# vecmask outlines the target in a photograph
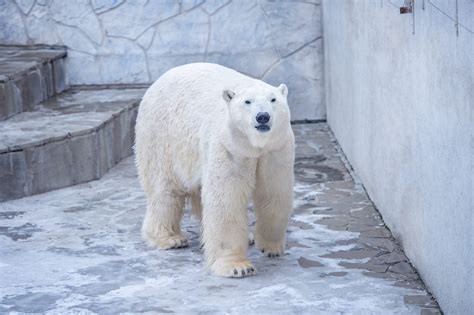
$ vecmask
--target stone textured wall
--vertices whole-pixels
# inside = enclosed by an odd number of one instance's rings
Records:
[[[474,186],[474,0],[415,0],[415,14],[398,14],[403,0],[360,1],[356,0],[328,0],[323,2],[325,50],[326,98],[329,123],[344,151],[392,231],[402,242],[407,254],[437,298],[445,314],[470,314],[474,308]]]
[[[276,85],[283,82],[289,86],[293,119],[325,119],[322,85],[322,50],[321,9],[320,0],[292,1],[230,0],[79,0],[0,0],[0,44],[50,44],[68,46],[67,65],[71,84],[151,83],[171,67],[187,63],[204,61],[219,63]]]

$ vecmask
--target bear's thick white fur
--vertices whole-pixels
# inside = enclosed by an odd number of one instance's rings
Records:
[[[140,105],[136,127],[136,161],[141,182],[147,197],[147,209],[142,228],[142,235],[149,245],[164,249],[183,247],[189,244],[179,228],[186,199],[190,200],[194,214],[202,221],[202,238],[207,264],[214,273],[221,276],[238,277],[254,274],[256,270],[247,258],[248,234],[247,204],[252,197],[257,217],[255,240],[257,247],[268,256],[273,257],[283,254],[285,246],[285,232],[292,209],[294,148],[294,136],[291,128],[286,85],[275,87],[217,64],[195,63],[174,68],[165,73],[148,89]],[[270,130],[264,133],[256,129],[256,114],[267,111],[270,115]]]

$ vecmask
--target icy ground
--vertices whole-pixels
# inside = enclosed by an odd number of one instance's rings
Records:
[[[140,238],[140,226],[145,208],[144,194],[140,189],[132,157],[125,159],[100,180],[47,193],[0,204],[0,312],[85,313],[109,314],[146,312],[153,313],[219,313],[226,312],[240,314],[267,313],[357,313],[364,314],[373,313],[432,314],[439,310],[401,249],[384,225],[360,184],[354,182],[342,161],[342,157],[325,124],[309,124],[294,126],[298,146],[297,150],[294,213],[288,232],[288,244],[286,255],[280,258],[266,258],[252,246],[248,252],[258,271],[257,276],[240,279],[229,279],[212,276],[203,268],[203,257],[199,244],[199,226],[195,219],[186,214],[183,227],[191,242],[190,248],[165,251],[148,249]],[[254,215],[250,212],[250,223],[254,224]]]

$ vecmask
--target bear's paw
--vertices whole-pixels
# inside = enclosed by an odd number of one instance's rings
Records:
[[[179,235],[175,235],[164,237],[151,237],[147,235],[144,236],[144,237],[148,245],[151,247],[157,248],[165,250],[170,249],[176,249],[185,247],[189,246],[189,243],[187,239],[183,236]]]
[[[256,274],[256,269],[251,262],[245,259],[230,259],[218,259],[211,267],[211,269],[216,275],[224,277],[239,278],[254,275]]]
[[[260,251],[266,256],[272,258],[282,256],[284,255],[285,242],[284,240],[279,242],[266,241],[259,239],[257,239],[257,246]]]

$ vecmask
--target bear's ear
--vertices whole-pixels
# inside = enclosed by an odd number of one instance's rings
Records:
[[[286,85],[284,84],[280,84],[278,87],[278,88],[280,91],[282,95],[286,97],[288,93],[288,89]]]
[[[223,93],[223,97],[226,102],[229,103],[235,95],[235,93],[229,90],[224,90]]]

